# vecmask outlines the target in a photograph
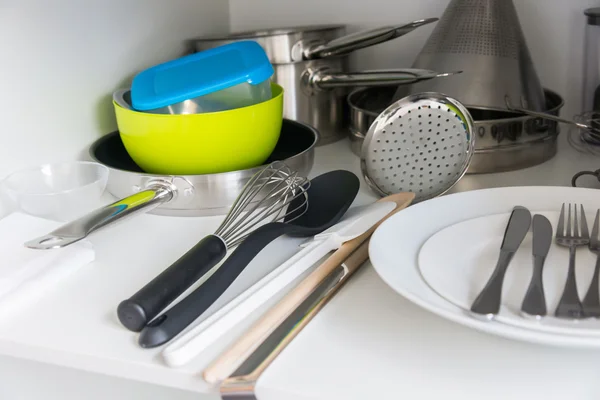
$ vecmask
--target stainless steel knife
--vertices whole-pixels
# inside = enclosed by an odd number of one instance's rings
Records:
[[[526,208],[519,206],[514,207],[508,222],[501,247],[499,257],[495,268],[489,280],[472,305],[471,312],[485,317],[491,320],[499,311],[501,302],[502,288],[504,277],[510,261],[528,232],[531,224],[531,213]]]
[[[538,318],[545,316],[547,312],[543,283],[542,274],[544,263],[552,242],[553,233],[552,226],[549,220],[542,215],[536,214],[533,218],[532,226],[533,234],[533,245],[532,249],[533,261],[533,274],[521,307],[521,311],[526,314]]]

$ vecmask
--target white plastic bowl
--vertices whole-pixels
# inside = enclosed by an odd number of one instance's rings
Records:
[[[59,221],[67,221],[78,217],[98,207],[99,202],[107,184],[109,169],[99,163],[83,161],[75,161],[52,164],[47,164],[14,172],[5,178],[2,182],[2,186],[12,201],[24,212],[36,216]]]

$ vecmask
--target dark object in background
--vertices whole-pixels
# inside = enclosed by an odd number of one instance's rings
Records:
[[[600,182],[600,169],[593,171],[581,171],[577,173],[572,177],[571,184],[574,187],[597,188],[600,188],[599,184]]]

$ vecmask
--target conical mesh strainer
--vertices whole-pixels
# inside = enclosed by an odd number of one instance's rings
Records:
[[[413,84],[409,87],[399,87],[394,100],[400,99],[410,93],[431,91],[444,93],[455,98],[468,107],[505,110],[505,96],[509,97],[513,103],[534,111],[545,111],[544,93],[530,55],[514,5],[512,0],[451,0],[425,45],[412,67],[434,70],[450,71],[459,70],[464,73],[444,79]]]

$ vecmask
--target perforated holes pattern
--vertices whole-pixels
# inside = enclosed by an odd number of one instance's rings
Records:
[[[364,156],[369,178],[385,193],[396,193],[406,191],[414,192],[418,201],[434,197],[444,192],[461,177],[468,158],[470,136],[465,125],[455,112],[446,105],[435,103],[431,107],[423,102],[419,102],[412,105],[404,107],[388,118],[384,126],[375,131]]]
[[[503,57],[515,59],[519,58],[519,50],[525,47],[525,40],[519,24],[518,18],[511,0],[454,0],[450,4],[426,43],[422,51],[424,53],[446,53],[469,54]]]

